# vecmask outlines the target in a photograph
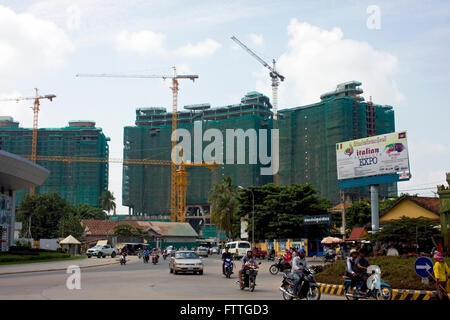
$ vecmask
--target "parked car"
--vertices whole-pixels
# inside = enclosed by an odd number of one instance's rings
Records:
[[[111,258],[114,258],[118,253],[118,249],[111,246],[107,244],[108,245],[96,245],[93,247],[87,250],[86,253],[87,257],[90,258],[93,256],[97,256],[99,258],[104,258],[107,256],[111,256]]]
[[[203,256],[208,257],[209,251],[209,249],[205,247],[198,247],[196,251],[197,255],[199,256]]]
[[[204,270],[204,266],[202,261],[198,255],[193,251],[177,251],[174,256],[170,258],[169,267],[171,273],[177,274],[181,272],[191,272],[195,274],[197,273],[202,275]]]
[[[258,249],[260,248],[255,248],[253,251],[253,255],[257,258],[263,259],[263,261],[268,254],[267,251],[263,250]]]
[[[233,241],[225,244],[225,248],[223,249],[222,250],[222,254],[227,246],[229,248],[229,252],[236,258],[234,259],[239,259],[246,255],[247,251],[251,250],[251,247],[250,242],[246,241]]]

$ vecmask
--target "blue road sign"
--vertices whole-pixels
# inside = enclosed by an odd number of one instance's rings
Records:
[[[423,278],[427,278],[431,275],[433,275],[433,264],[432,260],[426,257],[419,257],[415,262],[415,271],[419,276]]]

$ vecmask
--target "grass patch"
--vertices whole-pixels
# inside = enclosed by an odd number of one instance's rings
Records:
[[[8,253],[0,255],[0,265],[21,264],[33,263],[44,262],[50,262],[59,261],[80,259],[82,257],[76,256],[72,256],[68,253],[52,252],[39,252],[39,254],[33,255],[28,255],[10,254]]]
[[[380,266],[381,270],[381,279],[395,289],[405,289],[428,290],[435,290],[435,284],[431,278],[430,280],[430,284],[426,285],[421,282],[421,278],[415,273],[414,267],[414,263],[417,257],[376,257],[367,259],[371,264]],[[344,284],[342,277],[345,271],[345,261],[339,261],[334,264],[326,268],[315,276],[316,281],[329,284]],[[450,266],[450,258],[445,258],[445,260]]]

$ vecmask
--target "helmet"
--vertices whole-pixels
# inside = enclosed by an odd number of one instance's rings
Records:
[[[352,253],[357,253],[357,250],[355,249],[351,249],[349,253],[349,255],[354,254]]]

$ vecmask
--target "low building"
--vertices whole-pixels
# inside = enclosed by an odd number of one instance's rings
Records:
[[[15,219],[16,205],[16,193],[17,191],[39,186],[46,180],[50,173],[48,170],[24,158],[11,153],[0,150],[0,242],[0,251],[6,251],[10,246],[14,245],[14,235],[16,227]]]
[[[433,221],[440,222],[439,205],[439,198],[428,197],[410,196],[405,195],[401,197],[396,201],[386,210],[380,214],[380,224],[382,224],[394,220],[400,219],[404,216],[410,218],[417,218],[422,217],[427,218]]]
[[[129,225],[144,231],[148,233],[151,240],[147,243],[153,247],[162,247],[170,245],[173,245],[178,248],[183,247],[187,248],[196,247],[198,235],[189,223],[153,221],[128,221],[118,220],[114,221],[108,220],[98,220],[87,219],[80,221],[85,229],[85,235],[86,242],[91,242],[93,243],[100,239],[107,239],[115,246],[118,242],[118,238],[114,236],[114,230],[117,225]],[[133,242],[131,238],[126,240],[120,239],[120,242]],[[142,239],[136,240],[135,243],[141,243]]]

